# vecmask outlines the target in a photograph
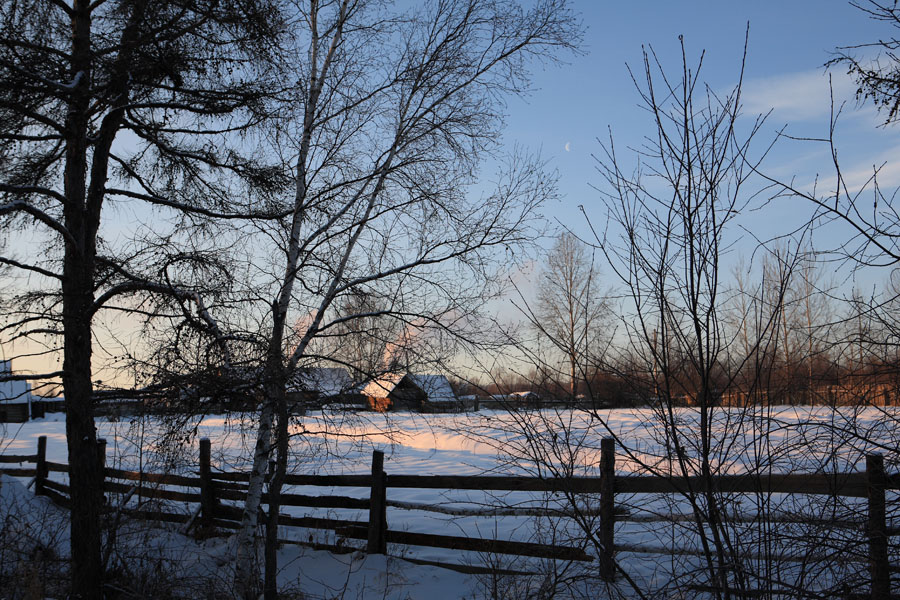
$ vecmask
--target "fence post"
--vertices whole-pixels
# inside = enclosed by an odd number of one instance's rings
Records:
[[[44,493],[44,482],[48,475],[46,456],[47,436],[41,436],[38,438],[37,449],[36,471],[35,480],[35,495],[41,495]]]
[[[602,438],[601,443],[601,464],[600,533],[601,553],[599,558],[601,579],[605,581],[613,581],[615,576],[614,541],[615,512],[615,442],[613,438]]]
[[[104,492],[105,484],[106,454],[106,446],[107,442],[105,438],[99,438],[96,440],[96,444],[99,478],[99,487],[96,493],[98,494],[101,507],[102,507],[108,502]]]
[[[106,457],[106,452],[107,440],[104,438],[97,438],[97,454],[99,474],[99,492],[101,500],[101,504],[106,504],[106,498],[104,493],[105,481]]]
[[[101,478],[101,482],[105,481],[106,456],[106,452],[107,440],[104,438],[97,439],[97,444],[98,460]]]
[[[372,482],[370,500],[367,553],[374,554],[386,554],[386,549],[386,484],[383,466],[384,455],[382,451],[374,450],[372,458]]]
[[[214,486],[211,475],[211,446],[209,438],[201,438],[199,442],[199,459],[201,506],[201,528],[208,529],[212,527],[215,513],[215,505],[216,503]]]
[[[878,453],[866,455],[866,465],[868,504],[868,530],[869,556],[871,579],[871,600],[887,600],[890,596],[890,577],[888,555],[885,497],[886,480],[883,455]]]

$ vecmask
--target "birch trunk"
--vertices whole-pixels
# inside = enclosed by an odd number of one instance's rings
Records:
[[[271,433],[273,424],[274,408],[270,402],[264,402],[260,416],[253,463],[241,525],[236,542],[235,574],[234,585],[238,597],[248,600],[258,598],[258,571],[255,567],[257,560],[256,542],[255,538],[266,470],[271,448]]]
[[[316,2],[311,3],[310,27],[311,31],[310,52],[311,71],[300,146],[296,170],[296,188],[285,269],[279,294],[273,305],[273,324],[267,350],[267,358],[264,376],[266,394],[261,414],[250,484],[237,543],[235,578],[235,585],[244,599],[255,598],[259,570],[253,567],[256,561],[256,545],[255,536],[266,470],[272,449],[272,434],[277,411],[277,442],[276,469],[269,490],[269,517],[266,532],[265,565],[265,598],[277,598],[277,518],[280,507],[280,493],[286,470],[288,450],[288,418],[285,395],[286,373],[282,351],[288,310],[292,292],[297,279],[301,245],[301,235],[307,197],[307,168],[315,118],[322,87],[334,54],[340,43],[347,14],[349,0],[343,0],[339,9],[338,22],[320,68],[318,56],[319,37]],[[330,301],[327,295],[313,324],[298,345],[293,357],[288,362],[287,372],[292,371],[309,342]],[[331,287],[332,294],[346,262],[345,257]],[[351,241],[347,256],[354,245]]]

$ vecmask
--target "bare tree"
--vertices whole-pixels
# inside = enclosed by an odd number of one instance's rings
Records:
[[[879,173],[885,165],[874,165],[868,178],[861,182],[849,181],[842,167],[835,131],[844,105],[832,98],[831,120],[826,134],[818,138],[803,137],[804,141],[824,145],[829,151],[831,162],[825,170],[831,177],[817,177],[814,185],[805,187],[794,181],[785,181],[759,173],[782,193],[778,197],[803,199],[809,202],[814,211],[810,221],[821,231],[833,223],[849,229],[840,229],[840,243],[830,248],[819,248],[820,252],[828,251],[833,259],[843,260],[859,266],[893,266],[900,262],[900,215],[895,204],[895,194],[879,185]],[[897,123],[900,106],[900,63],[897,53],[900,43],[895,35],[883,35],[875,42],[866,42],[837,49],[835,57],[825,65],[832,68],[843,67],[857,80],[857,98],[859,102],[871,101],[885,116],[885,127]],[[889,26],[889,33],[900,28],[900,9],[895,2],[883,2],[879,0],[855,0],[850,3],[872,20]],[[870,54],[873,49],[879,53],[873,59]]]
[[[879,37],[878,42],[871,42],[838,48],[836,57],[829,61],[826,65],[844,67],[857,81],[857,100],[862,101],[871,100],[879,110],[885,114],[885,125],[897,123],[900,109],[900,61],[897,54],[900,49],[900,39],[895,35]],[[851,4],[871,19],[888,25],[895,31],[900,28],[900,9],[895,2],[884,2],[877,0],[851,1]],[[864,54],[871,54],[873,50],[879,53],[873,58]],[[865,56],[859,57],[861,51]]]
[[[900,259],[900,218],[896,204],[896,189],[883,186],[880,177],[884,164],[873,166],[869,175],[859,182],[846,174],[841,160],[836,132],[843,105],[833,99],[828,133],[818,138],[804,138],[805,142],[827,147],[831,161],[823,170],[828,176],[818,176],[813,185],[803,186],[794,181],[787,182],[759,173],[778,191],[777,198],[805,200],[812,209],[807,226],[835,233],[830,238],[836,240],[832,245],[815,249],[820,261],[849,267],[853,271],[871,268],[896,267]],[[894,34],[900,26],[900,9],[894,2],[867,1],[851,2],[865,17],[887,26],[886,34],[873,41],[836,49],[836,57],[827,63],[830,68],[843,67],[856,78],[858,102],[871,101],[885,117],[884,126],[896,125],[900,103],[900,72],[897,53],[899,41]],[[891,346],[891,333],[896,327],[896,318],[885,307],[892,304],[896,292],[889,280],[883,289],[864,293],[854,290],[846,301],[845,321],[839,328],[843,330],[843,340],[833,342],[834,352],[833,360],[845,374],[866,372],[882,360],[875,358]],[[817,312],[814,303],[807,308],[809,313]],[[818,353],[810,341],[809,352]]]
[[[750,473],[764,472],[771,466],[772,451],[767,436],[755,437],[737,433],[745,428],[765,432],[771,417],[766,408],[752,401],[764,386],[772,357],[797,346],[788,335],[788,346],[781,349],[786,295],[801,258],[797,251],[768,252],[770,268],[763,268],[761,284],[738,283],[742,293],[750,294],[732,319],[727,318],[729,285],[723,276],[722,260],[738,233],[735,220],[760,191],[749,189],[767,149],[755,152],[751,144],[764,119],[740,122],[741,78],[729,93],[716,93],[702,85],[699,74],[702,58],[696,69],[688,63],[682,44],[682,62],[675,78],[666,74],[655,53],[646,54],[640,89],[642,101],[655,123],[655,131],[639,152],[640,166],[627,173],[611,139],[600,167],[606,182],[605,206],[610,223],[596,239],[630,299],[631,308],[623,317],[623,326],[651,385],[634,387],[654,411],[647,427],[656,431],[663,455],[649,459],[628,440],[618,439],[628,459],[660,477],[697,478],[683,493],[681,505],[689,508],[684,532],[696,540],[701,563],[673,565],[674,585],[703,586],[717,598],[747,597],[776,581],[790,588],[805,577],[779,567],[768,540],[775,539],[765,516],[772,506],[764,493],[753,500],[760,515],[743,524],[730,519],[735,501],[713,483],[723,466],[738,463]],[[732,391],[750,400],[733,408],[719,408]],[[748,558],[750,545],[758,544],[760,560]]]
[[[392,299],[376,296],[362,289],[354,288],[345,296],[337,300],[333,315],[337,323],[331,333],[322,336],[322,343],[315,347],[312,352],[344,366],[350,370],[351,378],[358,383],[378,375],[403,368],[398,364],[401,358],[396,351],[410,345],[402,339],[409,326],[408,322],[394,312]],[[301,322],[299,329],[301,333],[306,329]]]
[[[507,265],[508,250],[533,239],[540,204],[554,193],[554,183],[536,160],[516,155],[498,171],[496,189],[476,199],[468,195],[483,158],[496,149],[505,96],[527,90],[527,69],[530,59],[551,58],[555,50],[574,48],[581,33],[564,0],[541,0],[527,10],[509,1],[451,0],[412,6],[404,10],[365,0],[315,1],[296,3],[287,62],[297,69],[288,79],[299,84],[284,92],[280,125],[269,133],[268,155],[277,157],[293,183],[293,191],[272,201],[273,221],[251,212],[230,221],[231,233],[242,240],[230,253],[237,284],[217,307],[216,322],[227,348],[243,348],[246,355],[260,358],[254,374],[261,403],[248,495],[237,540],[235,586],[243,597],[256,597],[256,532],[263,491],[268,480],[264,586],[267,599],[277,595],[275,574],[280,491],[289,465],[289,416],[285,393],[286,379],[300,367],[341,357],[323,356],[322,340],[365,328],[374,319],[393,321],[398,331],[398,344],[420,344],[421,359],[446,350],[449,337],[466,344],[479,336],[476,317],[480,306],[500,290],[499,270]],[[374,305],[344,300],[356,294],[379,299]],[[215,331],[206,330],[203,345],[214,347]],[[266,478],[271,458],[275,468]]]
[[[604,343],[610,337],[604,329],[604,322],[609,313],[607,304],[600,286],[599,270],[595,266],[593,252],[571,232],[562,232],[546,257],[546,262],[538,277],[537,301],[533,313],[527,304],[522,308],[528,319],[539,334],[549,340],[563,358],[568,367],[568,390],[574,399],[578,391],[580,381],[584,389],[589,389],[589,381],[600,360]]]
[[[757,295],[756,320],[749,302],[736,317],[727,318],[729,285],[723,276],[723,257],[740,231],[735,221],[754,196],[751,183],[766,148],[758,153],[752,143],[764,120],[740,121],[741,83],[724,94],[702,85],[699,62],[696,68],[689,62],[682,42],[681,62],[675,76],[668,74],[652,49],[645,53],[642,72],[634,75],[642,103],[656,127],[636,154],[637,167],[626,169],[611,138],[597,167],[603,178],[603,226],[597,229],[595,242],[622,290],[621,336],[603,366],[620,377],[637,402],[649,408],[629,416],[645,420],[639,429],[652,437],[652,452],[646,441],[620,437],[611,415],[594,407],[581,414],[561,411],[539,411],[509,416],[519,436],[504,444],[503,451],[541,476],[571,477],[599,458],[599,438],[605,434],[616,438],[629,469],[676,481],[682,496],[667,509],[674,515],[671,537],[691,539],[699,559],[671,560],[670,584],[683,589],[699,585],[719,599],[752,595],[761,572],[746,560],[748,537],[729,517],[734,501],[716,485],[714,478],[737,459],[752,472],[765,468],[767,448],[749,442],[736,432],[753,426],[760,414],[751,406],[732,413],[720,407],[722,396],[740,384],[757,385],[759,379],[747,381],[746,375],[763,373],[763,368],[747,369],[748,361],[771,355],[791,270],[797,261],[790,255],[781,256],[780,270],[767,269],[766,276],[774,280],[757,285],[766,295]],[[597,522],[574,495],[568,498],[568,513],[584,534],[580,542],[608,555],[612,552],[596,534]],[[639,594],[645,591],[629,575],[625,565],[617,566],[621,582]],[[566,347],[565,331],[557,343]]]

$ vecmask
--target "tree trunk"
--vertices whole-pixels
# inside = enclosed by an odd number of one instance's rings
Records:
[[[269,401],[274,404],[276,415],[275,450],[275,468],[269,486],[269,507],[266,528],[265,557],[265,571],[264,594],[265,600],[277,600],[278,596],[277,582],[278,516],[280,509],[280,496],[286,473],[289,444],[289,418],[286,399],[284,377],[279,377],[274,380],[269,393]]]
[[[72,39],[71,72],[73,79],[80,73],[83,83],[73,90],[66,117],[66,138],[64,182],[65,199],[64,214],[65,225],[72,238],[66,244],[64,260],[63,299],[64,355],[63,376],[71,500],[71,527],[72,583],[71,598],[101,598],[102,575],[100,522],[99,517],[102,494],[93,413],[93,396],[91,363],[92,349],[91,326],[96,226],[92,226],[98,215],[90,215],[86,203],[87,189],[87,169],[89,86],[91,75],[91,19],[89,1],[75,0],[72,9]]]
[[[574,349],[570,356],[570,392],[573,402],[577,393],[577,378],[576,355]]]
[[[82,287],[64,295],[64,313],[65,340],[63,380],[66,412],[66,426],[71,498],[72,598],[101,598],[100,590],[102,581],[100,511],[102,494],[99,475],[96,436],[92,410],[91,355],[91,332],[90,319],[84,316],[84,305],[90,306],[91,294]],[[66,266],[75,261],[69,256]],[[68,285],[64,288],[80,287]]]
[[[234,586],[237,596],[246,600],[256,600],[258,586],[258,571],[255,567],[257,556],[255,537],[264,482],[271,445],[271,435],[274,412],[272,403],[265,400],[260,416],[259,427],[248,491],[241,524],[236,543],[236,557]]]

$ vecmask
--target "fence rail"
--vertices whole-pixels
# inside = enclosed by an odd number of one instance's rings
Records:
[[[888,537],[900,535],[900,527],[888,526],[885,496],[886,490],[900,490],[900,474],[886,474],[881,454],[867,454],[865,473],[718,475],[711,478],[652,475],[615,476],[615,447],[612,438],[601,442],[601,477],[540,478],[507,476],[393,475],[383,472],[383,453],[374,450],[371,475],[287,475],[285,485],[296,486],[369,488],[369,498],[281,493],[281,505],[301,507],[368,510],[368,521],[278,515],[278,525],[335,531],[342,538],[365,540],[368,553],[385,553],[387,543],[576,561],[598,561],[601,578],[612,581],[616,574],[615,551],[695,555],[697,551],[615,542],[616,521],[645,522],[694,521],[695,515],[632,515],[615,501],[618,494],[680,494],[705,492],[709,488],[718,493],[753,494],[758,493],[820,495],[867,499],[865,518],[831,525],[865,530],[872,600],[890,598],[890,572],[899,570],[889,564]],[[599,495],[599,509],[590,507],[590,514],[599,515],[598,557],[592,556],[580,547],[397,531],[387,528],[386,507],[390,506],[472,516],[531,515],[542,513],[534,508],[463,510],[457,511],[416,503],[386,500],[388,488],[542,492]],[[122,508],[117,510],[139,517],[196,526],[206,531],[216,527],[237,529],[242,510],[220,501],[245,501],[250,475],[245,472],[213,472],[210,463],[210,441],[201,439],[198,476],[141,472],[105,467],[103,490],[155,500],[172,500],[200,505],[193,516],[150,510]],[[35,494],[45,495],[58,504],[69,507],[69,486],[49,478],[49,472],[68,473],[68,465],[46,461],[46,437],[40,436],[36,455],[0,455],[0,465],[34,463],[34,468],[0,466],[0,471],[10,475],[34,478]],[[792,514],[775,516],[778,523],[824,523],[820,518]],[[313,547],[346,552],[352,547],[305,543]],[[467,572],[484,571],[468,565],[441,565]],[[198,491],[180,491],[159,486],[190,488]],[[544,514],[555,515],[563,512],[542,509]],[[260,513],[260,521],[264,523],[267,515]]]

